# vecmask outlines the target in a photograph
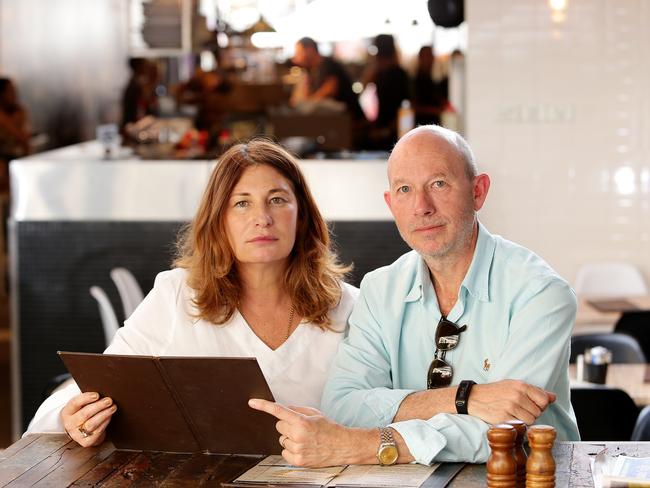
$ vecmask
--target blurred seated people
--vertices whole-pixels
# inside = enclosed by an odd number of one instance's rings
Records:
[[[297,41],[295,48],[295,54],[291,61],[296,65],[305,69],[307,76],[305,92],[292,101],[299,102],[300,98],[314,101],[330,99],[344,103],[353,120],[358,121],[365,121],[365,117],[358,100],[357,96],[352,89],[352,83],[342,64],[330,57],[325,57],[320,54],[317,43],[309,37],[304,37]]]
[[[8,191],[9,187],[8,164],[11,160],[28,155],[30,152],[30,132],[27,114],[25,110],[20,103],[16,89],[12,81],[7,78],[0,78],[0,187],[0,191]]]
[[[434,56],[432,46],[424,46],[419,50],[418,57],[417,71],[414,81],[413,103],[415,114],[416,125],[427,125],[431,124],[440,125],[441,118],[440,117],[448,102],[448,80],[446,77],[438,82],[434,81],[432,77],[432,71],[434,64]]]
[[[347,268],[340,265],[330,246],[328,229],[295,159],[279,145],[259,139],[232,147],[218,160],[193,221],[181,234],[175,268],[158,274],[153,289],[120,329],[105,353],[164,356],[256,357],[275,399],[282,404],[318,407],[331,363],[345,332],[348,317],[359,291],[342,281]],[[39,408],[27,432],[65,432],[82,446],[96,445],[104,441],[106,428],[117,408],[111,398],[103,398],[96,392],[81,392],[73,381],[53,393]]]
[[[179,86],[177,94],[177,101],[179,105],[188,105],[196,107],[196,113],[194,118],[194,122],[197,129],[214,132],[221,128],[221,124],[224,113],[223,109],[219,109],[220,102],[223,102],[223,96],[231,92],[232,88],[232,84],[225,73],[220,70],[209,71],[205,71],[198,66],[189,80]]]
[[[403,100],[410,100],[409,78],[406,72],[399,64],[396,46],[393,36],[388,34],[380,34],[374,39],[373,44],[376,49],[376,53],[373,60],[364,76],[364,84],[374,83],[375,87],[378,106],[377,116],[370,131],[370,139],[368,142],[371,149],[390,150],[397,140],[397,116]]]
[[[158,79],[158,75],[157,66],[152,62],[144,58],[131,58],[128,63],[132,73],[128,83],[124,91],[122,99],[122,129],[129,123],[136,122],[146,116],[157,114],[157,100],[155,89]]]

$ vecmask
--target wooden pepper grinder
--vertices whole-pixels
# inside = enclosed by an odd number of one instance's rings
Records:
[[[526,436],[527,426],[522,420],[510,420],[505,423],[514,427],[517,433],[515,443],[514,454],[516,465],[516,488],[525,488],[526,484],[526,471],[527,455],[523,446]]]
[[[547,425],[533,425],[528,430],[528,436],[530,451],[530,455],[526,464],[526,488],[555,488],[555,462],[551,452],[556,436],[556,432],[554,428]]]
[[[487,434],[488,442],[491,449],[491,453],[487,463],[487,488],[516,488],[516,464],[513,451],[517,433],[513,426],[506,424],[499,424],[490,427]]]

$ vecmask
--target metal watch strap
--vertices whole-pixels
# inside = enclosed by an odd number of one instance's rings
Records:
[[[395,464],[398,458],[397,446],[393,436],[392,429],[388,427],[379,428],[380,436],[380,444],[377,453],[377,458],[380,465],[387,466]]]
[[[455,399],[455,403],[456,409],[458,414],[468,414],[468,409],[467,407],[469,395],[472,388],[476,383],[471,380],[464,380],[459,383],[457,390]]]
[[[384,428],[380,428],[380,444],[389,444],[396,445],[392,432],[391,428],[386,427]]]

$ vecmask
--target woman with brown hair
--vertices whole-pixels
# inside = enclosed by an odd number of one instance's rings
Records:
[[[282,404],[318,407],[331,362],[340,342],[358,290],[342,281],[347,268],[340,265],[330,246],[328,230],[294,158],[282,148],[264,139],[233,146],[221,157],[212,174],[194,219],[181,234],[175,268],[158,274],[153,289],[119,331],[105,353],[162,356],[203,356],[256,357],[275,399]],[[30,432],[65,431],[82,446],[97,445],[104,440],[106,427],[117,407],[110,400],[92,392],[81,393],[75,383],[54,393],[43,403],[29,427]]]

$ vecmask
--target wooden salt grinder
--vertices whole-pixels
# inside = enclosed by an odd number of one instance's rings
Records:
[[[515,488],[516,484],[516,464],[513,452],[514,445],[517,433],[514,427],[507,424],[500,424],[490,427],[487,434],[488,442],[491,449],[491,453],[487,463],[487,488]]]
[[[528,430],[528,436],[530,452],[526,466],[526,488],[555,488],[555,462],[551,452],[556,436],[556,432],[553,427],[546,425],[533,425]]]
[[[516,465],[516,488],[525,488],[526,482],[526,469],[527,455],[523,445],[526,435],[527,426],[522,420],[510,420],[505,423],[514,427],[517,433],[515,443],[514,454]]]

